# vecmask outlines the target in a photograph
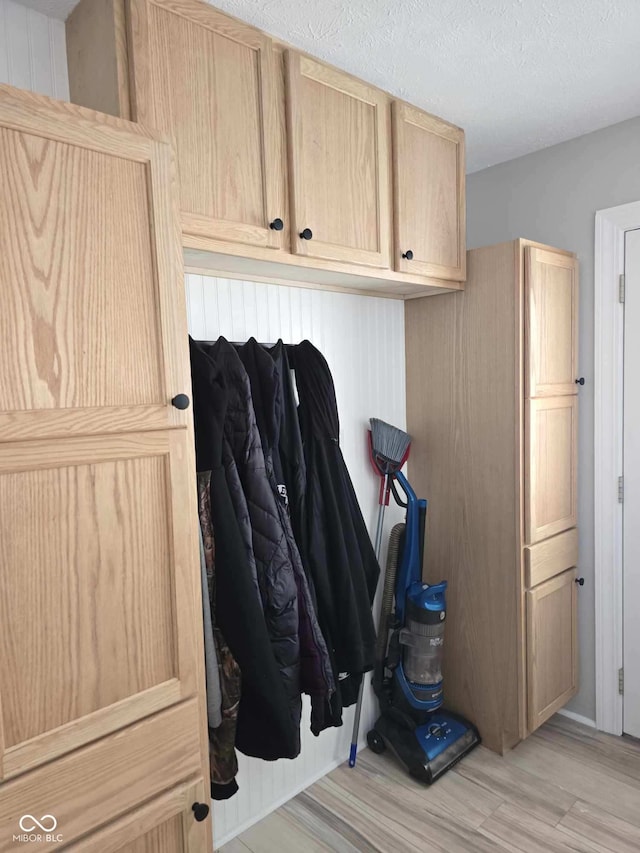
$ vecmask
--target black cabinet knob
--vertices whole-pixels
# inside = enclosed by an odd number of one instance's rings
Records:
[[[282,231],[284,227],[283,219],[279,218],[275,218],[269,225],[270,229],[277,231]]]
[[[585,383],[585,381],[584,377],[581,377],[575,380],[575,384],[581,385],[582,387]]]
[[[193,803],[192,808],[196,821],[201,822],[205,820],[208,816],[210,811],[210,806],[204,803],[197,803]]]
[[[300,232],[299,236],[301,239],[308,240],[312,239],[313,235],[312,230],[308,228],[306,228],[301,232]]]
[[[575,579],[575,583],[581,586],[584,586],[585,581],[584,577],[580,577]]]
[[[409,249],[405,253],[401,254],[403,259],[412,260],[414,256],[413,251]]]
[[[176,408],[180,410],[184,410],[188,408],[190,404],[190,398],[185,394],[177,394],[171,401],[172,405]]]

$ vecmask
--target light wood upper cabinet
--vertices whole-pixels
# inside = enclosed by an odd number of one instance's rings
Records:
[[[398,296],[427,295],[462,289],[465,273],[464,133],[458,128],[405,104],[396,103],[393,141],[391,127],[392,98],[388,93],[297,51],[200,0],[80,0],[65,23],[71,99],[76,103],[157,128],[170,136],[177,152],[183,244],[191,267],[331,287],[336,286]]]
[[[533,544],[575,526],[577,521],[577,396],[567,396],[563,397],[528,400],[525,406],[525,534],[526,544]]]
[[[394,101],[393,109],[394,232],[395,242],[395,266],[397,270],[443,279],[464,280],[466,276],[465,197],[465,170],[464,131],[405,103]]]
[[[283,230],[273,230],[269,224],[284,217],[284,171],[275,59],[271,40],[259,31],[229,17],[196,0],[129,0],[129,46],[133,119],[170,134],[176,147],[180,187],[182,226],[185,234],[276,249],[283,245]]]
[[[161,744],[139,750],[154,714],[167,713],[163,737],[175,747],[185,725],[191,726],[179,749],[183,773],[204,775],[207,760],[206,719],[198,715],[204,687],[194,451],[190,412],[173,407],[172,397],[191,388],[172,147],[150,130],[65,104],[0,86],[0,246],[0,333],[4,345],[0,368],[0,501],[3,529],[0,541],[0,774],[4,799],[23,778],[34,797],[43,768],[67,761],[42,790],[96,791],[96,779],[105,784],[105,757],[92,759],[91,743],[129,726],[128,756],[138,754],[136,771],[151,780]],[[148,798],[154,792],[139,783],[136,794]],[[82,764],[67,763],[68,756],[85,756]],[[164,755],[164,785],[171,761]]]
[[[535,730],[565,704],[577,691],[577,589],[575,568],[543,583],[526,593],[528,714],[528,727],[530,732]]]
[[[525,254],[526,361],[525,365],[526,393],[528,397],[553,396],[576,393],[577,364],[578,288],[578,261],[573,257],[540,248],[526,247]]]
[[[389,100],[386,94],[331,67],[292,51],[286,51],[288,131],[288,153],[291,207],[291,249],[299,254],[330,260],[344,261],[376,267],[388,267],[390,242],[389,151]]]

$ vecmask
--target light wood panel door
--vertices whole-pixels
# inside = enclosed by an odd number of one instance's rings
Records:
[[[291,193],[291,251],[301,255],[384,268],[389,266],[390,232],[389,156],[389,100],[386,94],[336,69],[293,51],[287,51],[288,162]]]
[[[172,406],[172,397],[190,390],[184,288],[171,147],[153,133],[122,121],[0,86],[0,334],[4,345],[0,368],[0,503],[3,529],[0,552],[0,780],[9,780],[113,732],[196,695],[201,706],[203,685],[200,587],[191,413]],[[208,757],[203,713],[193,756],[203,776]],[[81,782],[93,790],[103,777],[105,768],[96,762]]]
[[[526,593],[527,628],[528,725],[530,731],[534,731],[568,701],[577,691],[577,588],[575,568],[543,583]]]
[[[68,848],[69,853],[138,853],[209,853],[211,846],[207,846],[206,823],[194,820],[193,804],[208,802],[204,781],[200,779],[196,782],[179,785],[117,821]]]
[[[526,397],[556,396],[563,394],[575,394],[577,390],[576,380],[578,376],[577,359],[578,333],[578,261],[573,257],[544,249],[525,247],[526,325],[525,367]]]
[[[531,545],[577,525],[577,415],[578,406],[576,395],[556,398],[543,398],[526,401],[525,408],[526,453],[525,460],[525,534],[526,544]]]
[[[256,29],[225,15],[198,0],[129,0],[129,20],[133,119],[171,134],[177,154],[183,233],[277,250],[283,246],[284,227],[275,231],[276,219],[284,220],[284,154],[281,140],[283,119],[278,100],[276,66],[271,39]]]
[[[119,731],[101,738],[50,762],[2,783],[0,798],[0,853],[13,853],[18,847],[12,836],[29,831],[45,815],[50,816],[45,825],[63,838],[33,847],[38,850],[58,850],[86,837],[96,840],[89,850],[105,853],[99,839],[111,836],[112,829],[103,829],[120,820],[130,828],[122,837],[130,839],[136,838],[136,829],[130,818],[146,803],[163,800],[166,794],[182,786],[190,788],[192,780],[202,778],[202,764],[200,755],[199,714],[198,700],[193,698],[144,719]],[[207,791],[199,788],[190,794],[195,798],[188,804],[191,821],[197,823],[192,806],[196,803],[208,804]],[[208,814],[201,824],[200,832],[210,837],[210,820]],[[160,827],[170,815],[159,813],[157,822]]]
[[[443,279],[462,280],[466,279],[465,192],[465,166],[464,133],[461,129],[405,103],[393,101],[394,228],[395,246],[395,266],[397,270]]]

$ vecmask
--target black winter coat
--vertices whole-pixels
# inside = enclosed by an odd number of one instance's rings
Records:
[[[219,369],[198,344],[190,340],[196,450],[196,463],[198,470],[211,471],[211,504],[216,550],[216,610],[214,616],[241,671],[241,696],[237,721],[236,746],[245,754],[269,760],[295,757],[299,751],[299,726],[291,712],[291,696],[285,689],[261,604],[256,594],[254,581],[236,516],[223,463],[223,427],[229,394]]]
[[[206,352],[216,363],[225,381],[229,397],[224,433],[236,465],[251,520],[253,550],[268,633],[288,699],[291,720],[298,733],[297,749],[291,757],[299,753],[299,730],[301,714],[300,653],[298,595],[295,576],[277,504],[268,479],[260,436],[257,428],[249,379],[235,348],[222,336],[216,343],[206,348]]]
[[[286,488],[283,480],[278,448],[283,410],[283,389],[278,369],[271,355],[252,338],[237,350],[249,377],[256,420],[262,443],[267,475],[278,507],[282,528],[285,534],[291,562],[294,569],[298,594],[300,647],[301,653],[301,686],[303,691],[312,697],[312,706],[327,702],[335,691],[335,681],[326,644],[319,625],[315,607],[315,603],[294,536],[289,515]]]
[[[302,554],[313,576],[317,598],[320,623],[334,661],[334,672],[339,675],[337,695],[332,703],[331,713],[325,721],[318,721],[318,728],[341,724],[341,706],[355,703],[362,674],[372,669],[375,661],[375,629],[371,610],[380,570],[374,551],[339,444],[339,424],[335,391],[330,370],[324,357],[308,340],[288,348],[289,360],[295,371],[299,400],[299,415],[304,448],[307,479],[305,515],[302,536]]]

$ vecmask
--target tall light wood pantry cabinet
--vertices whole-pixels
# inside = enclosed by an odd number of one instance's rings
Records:
[[[16,850],[21,833],[33,831],[35,817],[52,837],[36,844],[38,850],[117,851],[168,853],[203,853],[211,849],[206,718],[205,709],[195,474],[191,412],[172,406],[172,399],[190,389],[186,317],[172,150],[161,136],[135,125],[3,86],[0,90],[0,334],[4,345],[0,368],[0,742],[0,853]]]
[[[573,254],[523,240],[468,251],[466,292],[406,302],[407,403],[408,429],[412,436],[411,478],[416,491],[429,499],[425,576],[429,582],[449,579],[445,665],[446,705],[475,721],[486,745],[500,753],[528,735],[567,702],[577,692],[577,592],[579,588],[576,517],[576,435],[579,380],[577,373],[578,264]]]

